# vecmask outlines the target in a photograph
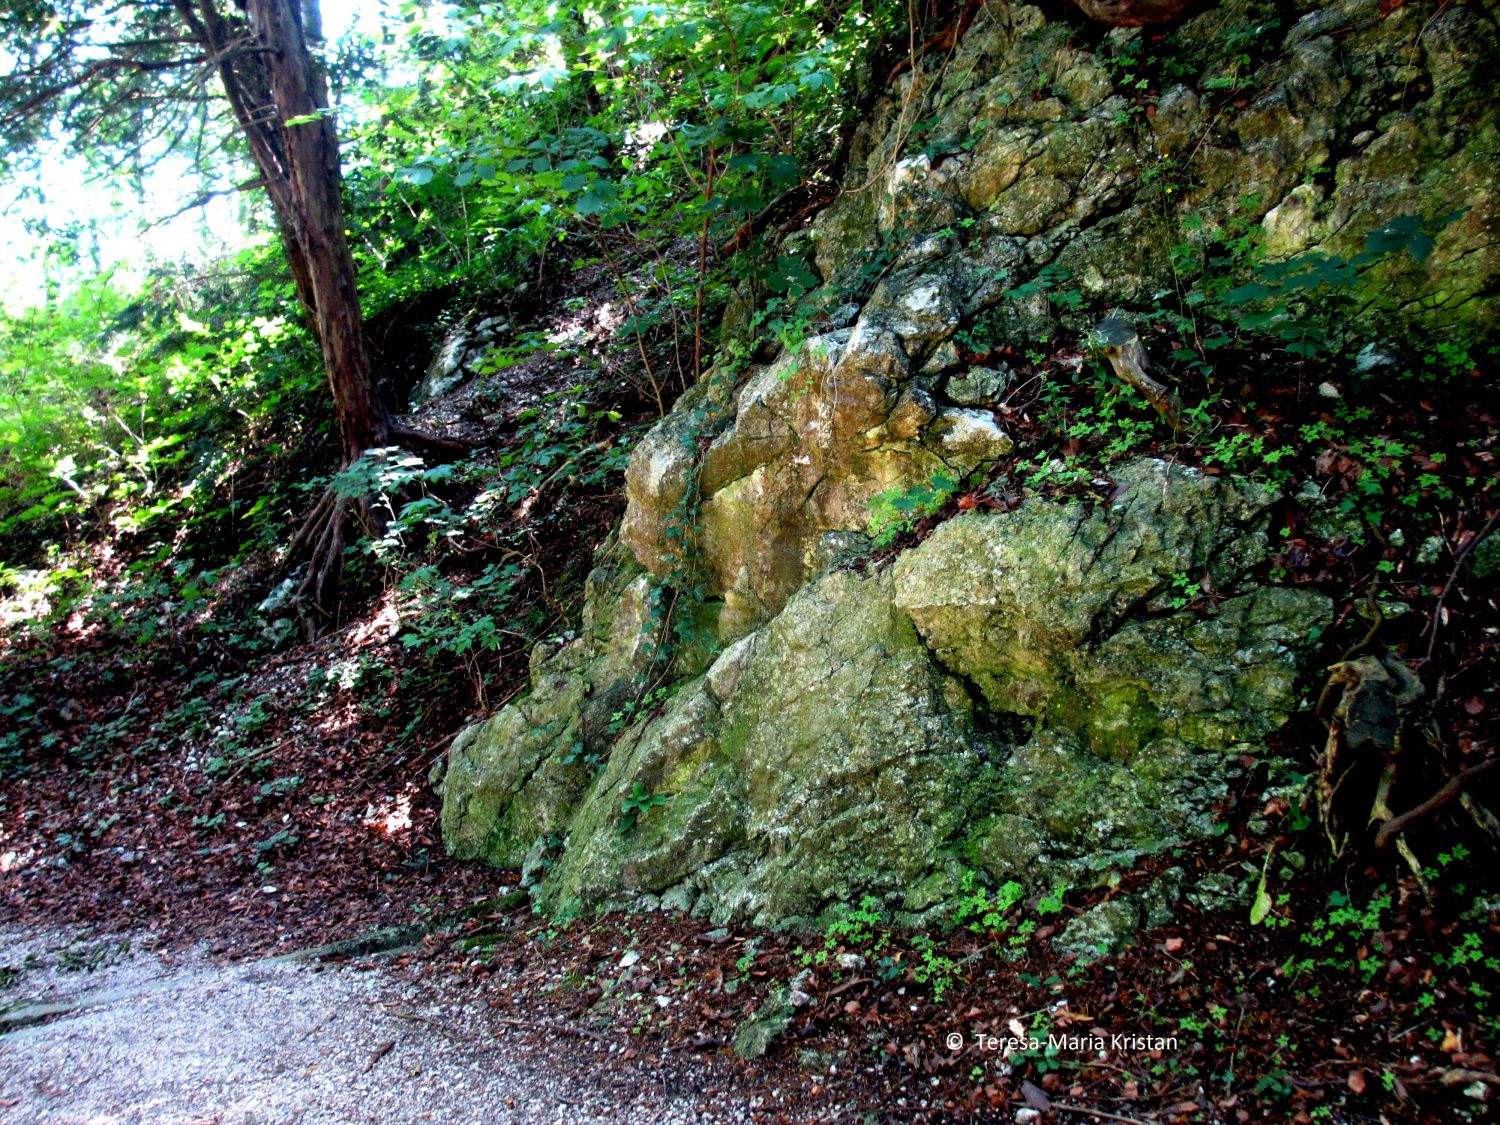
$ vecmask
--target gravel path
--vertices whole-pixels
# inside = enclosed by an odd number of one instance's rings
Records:
[[[20,1001],[64,1005],[70,1010],[0,1036],[0,1120],[7,1122],[72,1122],[105,1125],[133,1122],[244,1125],[431,1121],[451,1125],[473,1122],[714,1122],[746,1119],[743,1108],[724,1104],[707,1079],[681,1064],[663,1068],[619,1059],[620,1047],[571,1034],[549,1042],[546,1030],[498,1018],[471,991],[443,990],[401,979],[377,962],[368,968],[270,960],[218,966],[204,956],[131,953],[123,942],[69,943],[66,935],[0,930],[0,1011],[15,1026]]]

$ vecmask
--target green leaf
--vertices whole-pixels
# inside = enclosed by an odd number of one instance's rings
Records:
[[[577,202],[575,208],[578,214],[585,216],[603,214],[618,204],[618,188],[613,182],[606,180],[595,180]]]
[[[1258,884],[1255,900],[1250,912],[1250,921],[1252,925],[1259,925],[1269,916],[1272,906],[1272,900],[1266,889],[1265,877],[1263,873]]]
[[[811,271],[805,261],[793,256],[781,256],[776,262],[767,275],[767,285],[774,292],[795,298],[803,295],[818,285],[819,280],[816,274]]]
[[[408,167],[397,169],[395,173],[396,177],[418,186],[427,185],[434,177],[434,172],[432,168],[421,165],[414,165]]]
[[[1273,901],[1267,890],[1267,873],[1270,861],[1274,852],[1268,852],[1258,881],[1255,899],[1250,912],[1250,921],[1252,925],[1262,924],[1269,916],[1273,905]]]
[[[332,115],[332,109],[326,107],[312,113],[286,119],[284,124],[289,127],[313,123]]]
[[[801,164],[793,157],[779,154],[771,158],[769,162],[769,177],[771,185],[776,188],[784,188],[800,181],[803,173]]]
[[[1221,299],[1221,303],[1231,307],[1266,298],[1272,296],[1274,291],[1268,286],[1257,283],[1250,283],[1232,289],[1225,293]]]

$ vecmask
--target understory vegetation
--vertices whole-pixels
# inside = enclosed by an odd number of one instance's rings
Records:
[[[623,510],[623,475],[636,441],[711,369],[750,370],[824,328],[833,309],[866,299],[903,247],[883,246],[842,290],[826,285],[793,235],[838,194],[855,132],[893,68],[922,67],[921,45],[955,25],[951,6],[686,1],[670,5],[412,4],[326,51],[341,131],[345,215],[377,385],[390,412],[464,444],[451,460],[393,445],[342,465],[322,360],[268,219],[246,195],[247,247],[218,261],[92,263],[88,232],[33,223],[53,247],[37,300],[0,315],[0,884],[9,917],[123,927],[153,910],[186,935],[248,950],[346,927],[443,916],[461,943],[430,955],[481,980],[520,947],[553,950],[568,976],[545,984],[568,1014],[714,1051],[783,988],[819,997],[787,1016],[804,1042],[770,1065],[775,1082],[808,1081],[801,1110],[830,1112],[840,1077],[887,1105],[920,1080],[933,1115],[1103,1106],[1108,1120],[1479,1120],[1500,1091],[1494,852],[1499,825],[1472,792],[1491,784],[1500,663],[1497,339],[1379,332],[1367,312],[1388,271],[1424,259],[1455,215],[1401,215],[1366,233],[1359,252],[1271,258],[1252,196],[1227,225],[1171,221],[1174,286],[1132,315],[1140,345],[1177,399],[1168,411],[1131,384],[1083,322],[1109,316],[1063,268],[1047,267],[963,322],[953,340],[962,366],[1004,384],[993,413],[1016,451],[968,478],[948,473],[875,496],[866,529],[878,565],[965,511],[1011,511],[1032,497],[1107,504],[1111,467],[1143,454],[1276,488],[1265,582],[1321,590],[1336,602],[1303,713],[1246,760],[1211,842],[1034,894],[969,871],[946,927],[911,933],[871,900],[831,910],[820,933],[766,934],[650,919],[537,918],[495,892],[495,877],[443,858],[427,771],[465,721],[493,713],[524,689],[533,645],[578,635],[590,564]],[[1359,842],[1384,796],[1382,759],[1351,769],[1334,754],[1327,669],[1376,655],[1402,661],[1426,689],[1421,720],[1397,752],[1426,809],[1375,849]],[[1066,919],[1140,888],[1171,866],[1218,889],[1129,950],[1064,962],[1044,945]],[[378,515],[346,549],[332,627],[312,636],[295,593],[307,566],[289,548],[307,512],[322,494],[369,498]],[[682,559],[656,617],[663,657],[615,715],[610,735],[661,709],[680,677],[669,656],[712,644],[695,633],[693,493],[678,512]],[[1048,1039],[1150,1014],[1150,1033],[1177,1041],[1113,1072]],[[588,946],[607,927],[657,951],[658,968],[610,975]],[[1144,120],[1168,62],[1120,51],[1111,77],[1139,80],[1130,116]],[[1229,596],[1206,572],[1175,575],[1166,609],[1207,613]],[[1037,300],[1064,316],[1047,337],[1019,343],[1008,327]],[[454,390],[423,390],[450,343],[466,378]],[[635,783],[618,829],[629,833],[662,801]],[[1228,103],[1252,82],[1248,54],[1215,88]],[[1024,1040],[1008,1053],[970,1048],[979,1034]],[[983,233],[962,219],[942,233],[965,245]],[[224,917],[200,915],[194,897],[223,902]],[[1164,170],[1161,198],[1187,187]]]

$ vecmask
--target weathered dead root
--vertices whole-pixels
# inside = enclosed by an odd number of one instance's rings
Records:
[[[337,597],[341,583],[344,551],[351,541],[350,524],[354,524],[361,535],[377,535],[383,532],[387,521],[368,497],[350,497],[331,487],[325,490],[292,539],[282,565],[289,568],[306,559],[309,569],[294,593],[307,638],[312,640],[336,617]],[[389,436],[392,442],[406,448],[422,451],[446,461],[471,453],[473,447],[464,442],[404,427],[392,427]]]

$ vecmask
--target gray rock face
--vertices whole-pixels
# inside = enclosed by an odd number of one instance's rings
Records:
[[[867,530],[874,496],[923,485],[939,472],[959,479],[1011,452],[1014,443],[988,410],[948,408],[936,401],[927,379],[917,376],[924,355],[958,323],[951,281],[942,275],[921,275],[881,290],[852,328],[810,338],[800,348],[751,373],[710,424],[713,440],[699,462],[691,430],[692,407],[677,409],[653,429],[635,451],[627,475],[627,507],[621,535],[647,569],[664,579],[678,562],[685,519],[696,518],[701,574],[715,598],[723,598],[718,635],[726,644],[773,617],[813,573],[806,560],[825,532]],[[685,512],[684,497],[700,499],[697,512]],[[693,388],[704,400],[722,390]]]
[[[939,853],[959,837],[979,760],[972,742],[968,698],[961,685],[934,665],[908,621],[891,602],[889,576],[835,571],[805,588],[773,623],[728,648],[705,675],[682,686],[661,715],[632,731],[579,804],[568,849],[548,884],[555,901],[624,902],[686,882],[699,892],[697,909],[719,920],[748,917],[762,923],[815,915],[827,902],[855,899],[872,890],[898,898],[943,859]],[[637,785],[664,798],[627,832],[619,831],[621,801]]]
[[[945,393],[956,403],[966,406],[997,406],[1014,382],[1014,373],[1007,368],[998,369],[978,366],[968,369],[964,375],[949,379]]]
[[[1470,5],[1453,5],[1430,19],[1405,9],[1374,19],[1374,0],[1348,0],[1320,10],[1308,5],[1280,31],[1261,25],[1254,33],[1282,40],[1253,75],[1244,73],[1223,41],[1232,16],[1219,9],[1205,11],[1177,30],[1169,47],[1178,71],[1198,77],[1164,89],[1142,122],[1130,87],[1110,75],[1129,75],[1136,37],[1112,36],[1093,51],[1070,46],[1068,30],[1025,4],[987,4],[940,75],[904,76],[890,101],[877,106],[849,182],[871,188],[843,196],[814,222],[820,268],[834,285],[850,278],[886,236],[974,223],[988,235],[926,269],[967,263],[984,284],[958,295],[965,314],[990,305],[1051,263],[1069,273],[1067,285],[1093,300],[1138,305],[1175,281],[1168,249],[1177,242],[1213,240],[1235,216],[1263,223],[1265,251],[1272,260],[1311,251],[1349,256],[1361,250],[1365,234],[1403,213],[1438,218],[1463,210],[1423,261],[1401,254],[1379,265],[1369,291],[1371,321],[1445,323],[1469,335],[1494,322],[1500,248],[1492,179],[1498,107],[1480,94],[1500,58],[1500,41],[1492,16]],[[925,119],[922,154],[908,155],[905,117],[914,103]],[[1009,302],[1009,328],[1040,339],[1051,330],[1043,318],[1015,319],[1018,302]],[[1001,276],[982,265],[1016,241],[1028,246],[1025,259],[1007,259]],[[1225,87],[1237,90],[1243,104],[1227,111],[1213,108]],[[1202,219],[1198,232],[1185,235],[1182,219]]]
[[[1499,60],[1492,23],[1461,3],[1433,16],[1402,7],[1373,20],[1373,0],[1299,12],[1256,74],[1242,74],[1223,41],[1224,11],[1203,13],[1175,32],[1177,80],[1144,118],[1123,84],[1129,33],[1087,50],[1034,7],[987,3],[949,65],[905,75],[859,131],[846,192],[814,221],[812,241],[834,330],[812,336],[764,366],[711,371],[641,442],[630,463],[619,543],[601,555],[580,636],[537,652],[530,693],[454,742],[443,779],[445,841],[453,853],[530,866],[544,904],[670,906],[723,920],[802,921],[869,893],[902,918],[928,917],[953,898],[966,868],[1048,889],[1209,833],[1239,761],[1301,705],[1298,677],[1332,608],[1320,594],[1264,584],[1271,490],[1146,459],[1108,467],[1114,495],[1092,506],[1027,497],[1013,511],[960,513],[882,570],[868,566],[873,498],[913,494],[941,474],[960,485],[1016,451],[1004,408],[1014,380],[991,356],[1091,323],[1100,307],[1143,308],[1174,279],[1171,246],[1257,223],[1268,255],[1357,252],[1366,232],[1397,215],[1465,213],[1438,232],[1431,255],[1381,263],[1374,308],[1393,335],[1414,317],[1461,334],[1493,322],[1500,258],[1492,180],[1497,111],[1484,82]],[[706,641],[676,668],[672,693],[638,715],[632,707],[663,674],[654,629],[664,603],[688,587],[705,592],[693,616]],[[1112,947],[1160,914],[1166,898],[1138,893],[1073,921],[1063,939],[1077,953]],[[922,111],[921,152],[910,143],[908,104]],[[1472,565],[1495,569],[1488,549]]]
[[[496,318],[485,318],[474,324],[464,323],[458,324],[447,332],[413,395],[414,406],[443,395],[465,382],[477,372],[485,357],[509,326]]]
[[[1310,632],[1331,610],[1320,596],[1266,587],[1224,598],[1215,612],[1176,610],[1164,599],[1180,574],[1202,573],[1228,588],[1264,556],[1261,520],[1271,494],[1143,460],[1120,471],[1121,487],[1111,508],[1087,516],[1075,505],[1034,501],[1009,514],[956,518],[884,573],[832,568],[797,592],[770,622],[726,647],[703,674],[681,684],[659,711],[616,735],[598,775],[580,775],[561,748],[585,744],[589,696],[650,659],[636,652],[654,581],[644,572],[600,584],[617,606],[607,626],[540,659],[531,694],[455,742],[445,780],[444,834],[451,850],[516,863],[538,837],[564,841],[536,891],[549,905],[690,903],[695,913],[767,924],[813,918],[830,904],[874,894],[902,916],[918,918],[952,899],[965,866],[1038,885],[1079,878],[1099,863],[1124,863],[1212,829],[1210,807],[1225,794],[1238,747],[1278,725],[1295,706],[1295,671]]]
[[[943,664],[974,682],[994,710],[1043,717],[1065,711],[1088,711],[1100,742],[1110,721],[1098,713],[1121,701],[1132,665],[1144,672],[1152,661],[1160,667],[1202,645],[1225,659],[1256,660],[1215,635],[1226,621],[1238,621],[1251,610],[1232,599],[1218,625],[1183,636],[1198,618],[1191,613],[1175,619],[1160,600],[1187,586],[1196,594],[1206,576],[1215,589],[1228,588],[1266,555],[1262,515],[1274,495],[1259,486],[1238,486],[1166,462],[1145,460],[1117,472],[1118,490],[1109,505],[1087,513],[1079,506],[1033,504],[1005,514],[968,514],[949,521],[895,563],[896,598]],[[1305,603],[1313,614],[1327,607],[1318,595],[1288,593],[1289,601],[1259,615],[1292,614]],[[1171,715],[1184,715],[1190,707],[1185,690]],[[1133,731],[1141,715],[1130,714],[1119,725]],[[1285,694],[1269,706],[1290,706]]]

